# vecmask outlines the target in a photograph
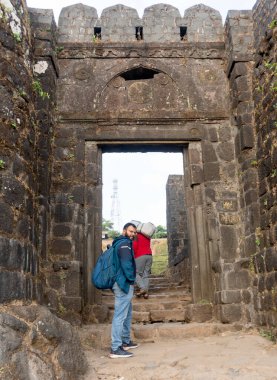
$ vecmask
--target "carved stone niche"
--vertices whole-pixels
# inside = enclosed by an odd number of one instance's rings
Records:
[[[168,74],[156,70],[138,67],[131,70],[129,70],[113,78],[107,85],[102,93],[98,103],[98,110],[121,111],[146,110],[170,110],[174,109],[179,110],[180,106],[183,102],[177,101],[180,97],[180,92],[176,84]]]

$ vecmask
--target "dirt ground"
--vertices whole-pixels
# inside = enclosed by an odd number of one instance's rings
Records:
[[[108,354],[108,348],[104,350],[92,349],[86,351],[89,364],[89,371],[84,380],[186,380],[227,380],[231,379],[246,380],[277,380],[277,345],[260,336],[258,332],[252,330],[248,332],[226,332],[207,337],[180,339],[164,339],[151,343],[141,343],[139,347],[133,350],[134,357],[125,359],[109,359]]]

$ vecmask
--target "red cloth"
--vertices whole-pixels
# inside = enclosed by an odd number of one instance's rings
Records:
[[[133,242],[134,257],[137,258],[143,255],[147,255],[152,254],[152,251],[150,246],[151,242],[151,239],[147,237],[140,233],[137,233],[137,237]]]

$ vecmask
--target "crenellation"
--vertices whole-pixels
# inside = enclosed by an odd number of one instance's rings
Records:
[[[215,10],[202,4],[187,9],[182,18],[178,9],[168,4],[156,4],[146,8],[142,18],[139,18],[138,13],[135,9],[120,4],[106,8],[102,12],[101,16],[98,18],[96,9],[91,7],[80,4],[76,4],[62,9],[59,19],[59,42],[118,42],[124,43],[142,41],[146,43],[161,42],[178,42],[182,41],[195,42],[219,42],[223,41],[223,28],[221,15]],[[96,27],[101,29],[101,37],[94,32]],[[140,26],[142,33],[138,36],[136,30]],[[181,31],[181,26],[186,28]]]

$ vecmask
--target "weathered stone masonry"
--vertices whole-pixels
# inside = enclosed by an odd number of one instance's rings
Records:
[[[214,315],[223,322],[246,321],[276,327],[276,95],[276,66],[276,28],[272,22],[277,9],[276,1],[259,0],[252,11],[229,11],[224,30],[219,12],[203,5],[188,8],[182,17],[177,9],[169,5],[160,4],[147,8],[141,20],[134,9],[120,5],[105,9],[99,19],[95,9],[81,4],[67,7],[62,10],[57,31],[50,11],[29,9],[30,23],[28,21],[25,3],[11,1],[13,11],[1,8],[1,55],[5,62],[1,62],[1,110],[1,166],[0,221],[1,237],[1,301],[36,298],[66,318],[78,318],[85,305],[101,301],[89,284],[89,272],[100,250],[101,236],[101,155],[107,151],[149,150],[180,151],[184,156],[184,209],[185,238],[188,242],[192,294],[194,302],[209,300],[214,304]],[[21,39],[12,28],[11,19],[15,13],[21,28]],[[38,96],[33,83],[38,80],[50,97]]]

